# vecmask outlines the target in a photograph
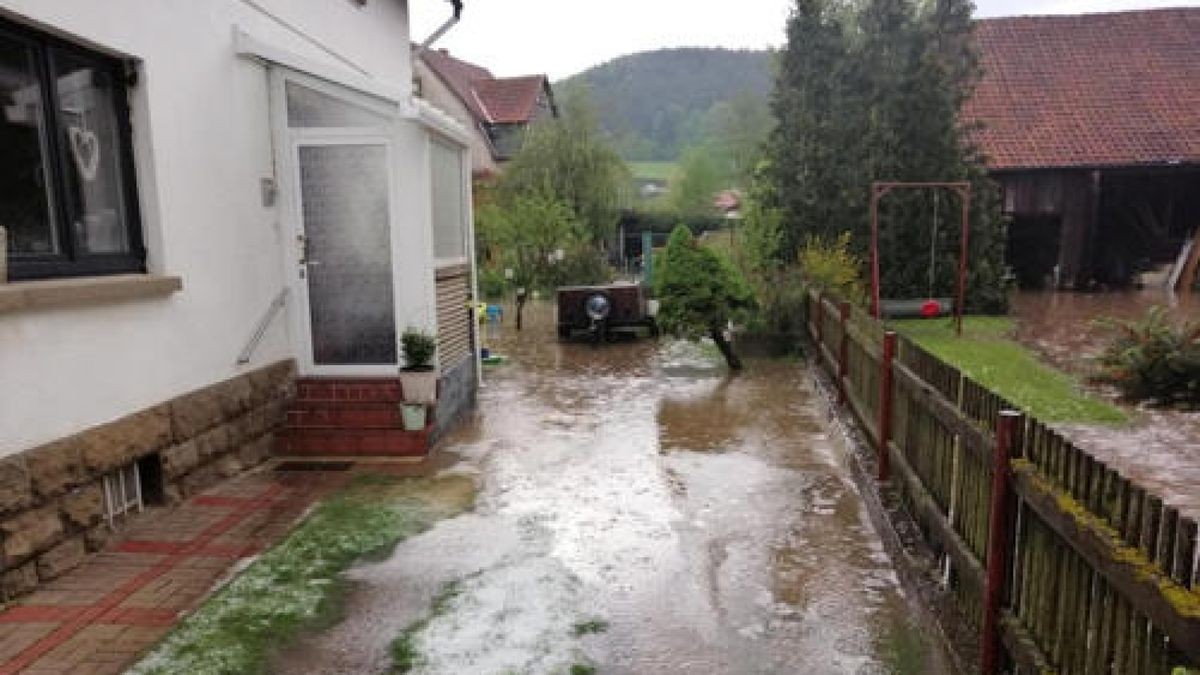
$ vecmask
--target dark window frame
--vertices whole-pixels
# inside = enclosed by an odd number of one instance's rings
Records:
[[[16,22],[0,18],[0,37],[31,47],[34,56],[35,72],[40,85],[47,137],[46,178],[51,185],[53,200],[51,207],[61,251],[52,254],[16,256],[8,250],[8,274],[11,281],[145,272],[146,252],[142,229],[132,142],[131,112],[128,100],[127,61],[99,52]],[[119,147],[117,166],[121,178],[124,224],[129,250],[115,253],[89,253],[82,250],[73,227],[68,205],[68,150],[62,143],[63,119],[57,84],[53,76],[56,53],[85,62],[110,75]]]

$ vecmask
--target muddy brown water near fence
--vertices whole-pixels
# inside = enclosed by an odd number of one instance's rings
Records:
[[[526,329],[519,337],[507,328],[488,341],[493,350],[510,356],[510,364],[488,370],[478,416],[442,448],[463,457],[454,470],[477,474],[481,489],[476,509],[401,544],[388,560],[353,569],[344,622],[306,639],[275,661],[277,673],[383,672],[389,665],[388,642],[428,613],[432,598],[451,581],[442,612],[415,634],[413,644],[424,660],[415,673],[563,673],[573,664],[595,664],[599,673],[886,673],[905,666],[921,673],[946,672],[938,657],[923,650],[921,630],[909,625],[910,608],[880,541],[871,528],[838,446],[826,433],[824,409],[802,362],[751,360],[745,373],[729,379],[715,354],[687,344],[645,341],[601,347],[557,344],[547,307],[528,307]]]
[[[1126,405],[1132,417],[1130,425],[1106,426],[1067,424],[1055,425],[1091,454],[1113,466],[1120,466],[1127,477],[1153,490],[1173,505],[1200,519],[1200,411],[1180,411],[1145,405],[1137,406]],[[1017,339],[1063,370],[1085,377],[1094,371],[1095,360],[1113,334],[1095,323],[1099,318],[1140,319],[1152,305],[1166,306],[1172,320],[1179,322],[1200,320],[1200,295],[1169,295],[1159,290],[1105,293],[1026,292],[1015,295],[1013,311],[1017,319]],[[1099,395],[1112,395],[1112,391],[1096,390]]]

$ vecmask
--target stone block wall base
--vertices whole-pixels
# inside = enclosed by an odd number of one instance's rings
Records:
[[[288,359],[204,388],[111,422],[0,460],[0,600],[7,601],[24,594],[78,566],[88,554],[102,549],[113,533],[105,518],[104,476],[135,463],[143,479],[143,496],[153,489],[162,504],[169,505],[257,465],[269,456],[275,433],[284,422],[285,403],[295,392],[295,364]],[[159,480],[158,486],[147,485],[146,480]]]

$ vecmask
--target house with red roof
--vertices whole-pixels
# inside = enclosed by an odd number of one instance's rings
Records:
[[[1118,287],[1138,283],[1148,271],[1194,270],[1200,251],[1197,230],[1200,226],[1200,7],[1065,16],[1030,16],[980,20],[975,29],[984,74],[962,115],[992,175],[1002,185],[1004,210],[1011,216],[1009,258],[1023,286]]]
[[[497,78],[487,69],[455,57],[444,50],[424,50],[414,60],[414,89],[417,95],[448,114],[472,131],[471,155],[473,174],[479,176],[497,173],[502,164],[513,156],[521,145],[524,129],[537,120],[558,115],[549,78],[544,75]]]

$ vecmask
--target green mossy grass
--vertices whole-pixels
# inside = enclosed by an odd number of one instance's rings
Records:
[[[1013,319],[999,317],[966,317],[964,321],[964,332],[961,338],[956,335],[952,320],[895,320],[890,325],[928,351],[952,364],[974,380],[994,391],[1039,420],[1050,423],[1122,424],[1129,421],[1128,415],[1119,408],[1086,393],[1074,378],[1041,362],[1034,353],[1011,338],[1014,328]]]
[[[129,671],[135,675],[234,674],[264,672],[270,651],[305,631],[333,623],[339,615],[340,573],[362,558],[385,556],[399,541],[427,529],[433,523],[470,507],[475,489],[469,478],[457,476],[434,480],[363,476],[316,508],[283,542],[267,551],[174,629],[145,660]]]

